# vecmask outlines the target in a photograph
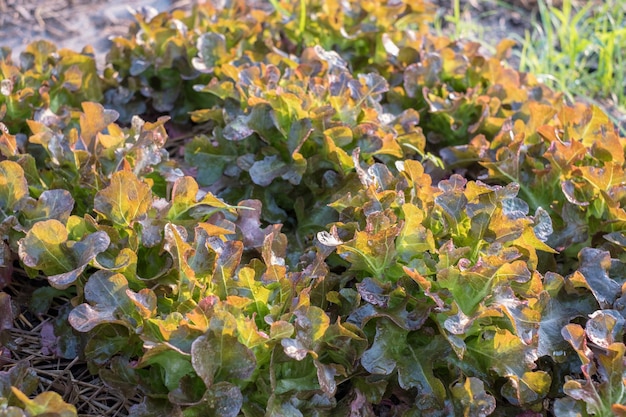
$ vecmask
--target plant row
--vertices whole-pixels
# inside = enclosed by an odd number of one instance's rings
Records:
[[[18,263],[28,275],[5,279],[48,282],[31,295],[32,312],[42,313],[54,302],[68,302],[67,312],[55,325],[58,357],[71,357],[69,346],[79,346],[81,359],[111,388],[143,399],[131,408],[130,415],[233,416],[361,415],[436,416],[459,415],[624,415],[624,259],[625,138],[620,137],[606,115],[593,106],[566,105],[559,94],[502,63],[512,42],[503,41],[492,58],[481,55],[480,45],[431,35],[426,24],[434,14],[428,2],[273,2],[267,5],[235,1],[197,5],[192,11],[141,15],[126,37],[116,38],[100,74],[88,49],[76,54],[42,41],[30,45],[16,63],[5,49],[1,62],[0,222],[3,269]],[[28,373],[18,366],[2,374],[2,411],[7,415],[75,415],[75,410],[52,392],[37,395]]]

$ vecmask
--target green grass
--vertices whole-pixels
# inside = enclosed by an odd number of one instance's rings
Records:
[[[531,17],[530,28],[523,37],[514,35],[511,37],[519,42],[521,49],[516,51],[520,70],[533,73],[541,80],[558,91],[562,91],[570,101],[581,99],[598,105],[606,110],[613,104],[617,111],[607,112],[619,126],[616,113],[626,114],[626,0],[587,1],[571,0],[563,0],[559,7],[555,6],[551,0],[538,0],[538,13]],[[467,19],[470,9],[461,10],[460,0],[451,0],[451,15],[443,17],[450,25],[449,33],[460,38],[467,38],[484,42],[497,42],[498,39],[484,37],[484,29],[478,16]],[[503,0],[494,0],[492,4],[505,9],[507,13],[515,9],[510,3]],[[626,123],[622,120],[622,130],[625,135]],[[529,16],[528,11],[519,11],[524,16]],[[442,30],[441,22],[435,29]]]

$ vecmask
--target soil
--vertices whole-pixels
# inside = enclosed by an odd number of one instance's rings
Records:
[[[67,48],[78,51],[87,45],[93,46],[100,63],[104,63],[104,55],[110,46],[109,38],[126,34],[133,19],[133,12],[146,7],[152,8],[158,12],[180,8],[189,8],[194,1],[190,0],[0,0],[0,45],[10,47],[14,53],[14,57],[22,51],[28,43],[40,39],[50,40],[60,48]]]

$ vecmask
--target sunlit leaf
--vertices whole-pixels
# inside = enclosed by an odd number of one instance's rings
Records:
[[[117,112],[113,110],[106,109],[98,103],[90,102],[83,102],[81,105],[84,113],[80,117],[81,137],[88,149],[94,151],[94,145],[97,133],[103,131],[107,126],[115,121],[120,116]]]
[[[24,175],[24,171],[20,165],[12,161],[4,160],[0,162],[0,208],[4,213],[5,218],[12,210],[16,203],[24,197],[28,195],[28,184]]]
[[[62,398],[58,393],[50,391],[41,393],[31,400],[17,388],[13,387],[13,394],[24,404],[24,408],[27,413],[34,416],[53,415],[61,417],[73,417],[77,416],[76,408],[72,405],[65,403]]]
[[[464,417],[476,416],[479,417],[485,417],[493,413],[496,407],[495,398],[485,391],[484,384],[479,378],[469,377],[462,383],[458,382],[450,389],[454,397],[460,404],[462,411]]]
[[[130,227],[137,219],[146,213],[152,202],[152,195],[149,186],[140,180],[132,173],[125,171],[118,171],[112,175],[110,184],[96,194],[94,202],[94,210],[107,219],[118,225]]]
[[[28,232],[25,237],[18,242],[20,258],[28,267],[43,271],[49,278],[51,284],[60,289],[66,288],[72,284],[98,254],[106,250],[110,243],[110,238],[105,232],[101,231],[90,234],[78,242],[68,241],[68,233],[66,227],[56,219],[37,222]]]

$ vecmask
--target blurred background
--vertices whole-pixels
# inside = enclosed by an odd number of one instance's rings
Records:
[[[35,40],[44,39],[52,41],[60,48],[69,48],[80,52],[85,45],[91,45],[98,54],[106,52],[110,44],[108,37],[127,34],[129,24],[133,21],[132,11],[150,7],[159,12],[176,8],[190,8],[195,0],[0,0],[0,46],[8,46],[13,50],[15,58],[27,44]]]

